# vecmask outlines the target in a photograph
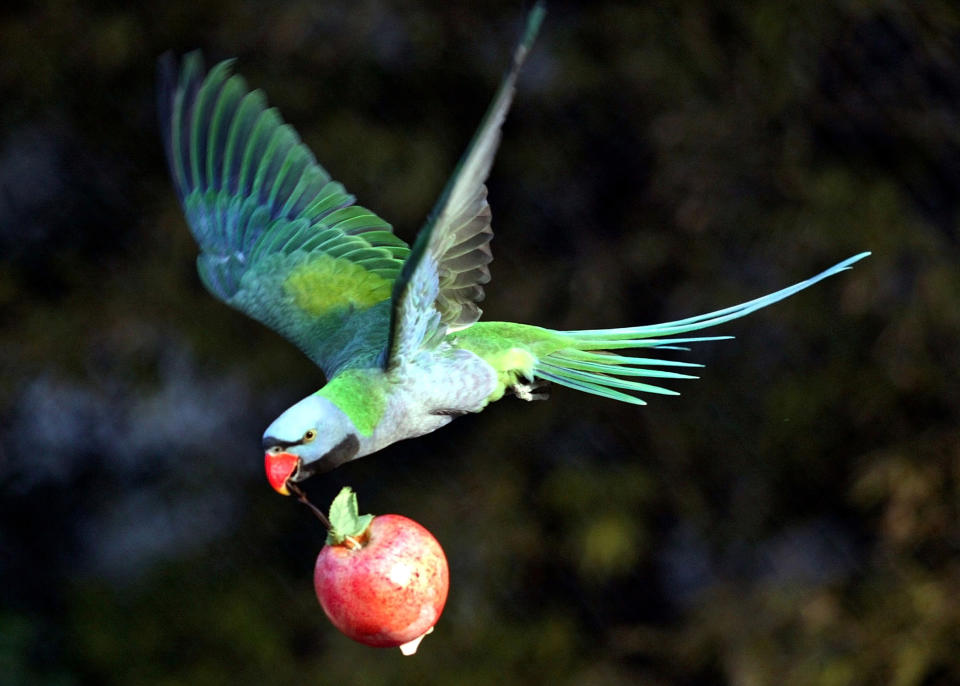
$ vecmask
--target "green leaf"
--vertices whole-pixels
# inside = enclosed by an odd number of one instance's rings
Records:
[[[359,515],[357,496],[349,486],[345,486],[333,501],[330,508],[329,517],[332,527],[328,534],[326,541],[327,545],[339,545],[351,539],[360,539],[368,528],[374,517],[372,514]]]

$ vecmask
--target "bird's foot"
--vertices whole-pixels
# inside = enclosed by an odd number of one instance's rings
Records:
[[[513,385],[511,389],[515,396],[520,399],[525,401],[544,400],[549,397],[547,393],[533,393],[535,391],[548,386],[547,382],[539,380],[535,380],[528,383],[518,383]]]

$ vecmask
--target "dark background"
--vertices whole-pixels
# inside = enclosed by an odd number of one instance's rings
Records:
[[[232,56],[253,87],[262,87],[334,176],[411,240],[486,108],[519,34],[529,4],[300,0],[266,3],[206,0],[144,4],[49,0],[5,4],[0,21],[0,675],[3,684],[731,684],[934,686],[960,683],[960,269],[960,12],[954,2],[554,2],[524,73],[489,185],[497,238],[485,316],[570,329],[652,323],[728,306],[793,283],[863,249],[875,254],[849,271],[768,310],[721,328],[737,340],[702,344],[679,358],[707,364],[699,381],[679,382],[680,398],[656,397],[643,409],[554,388],[549,402],[527,404],[510,397],[425,438],[400,444],[307,483],[310,496],[325,507],[344,483],[357,489],[363,511],[403,513],[431,528],[445,548],[452,568],[452,593],[441,621],[414,658],[353,644],[329,625],[313,596],[312,567],[324,533],[305,508],[270,491],[263,477],[259,435],[274,415],[323,383],[319,372],[285,340],[209,297],[193,269],[196,252],[167,177],[154,114],[154,69],[159,53],[202,47],[210,62]]]

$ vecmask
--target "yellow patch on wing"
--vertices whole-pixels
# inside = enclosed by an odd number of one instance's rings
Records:
[[[391,296],[392,282],[347,259],[320,254],[292,270],[284,283],[285,289],[293,298],[297,306],[309,314],[316,316],[351,305],[357,307],[364,308],[387,299]]]

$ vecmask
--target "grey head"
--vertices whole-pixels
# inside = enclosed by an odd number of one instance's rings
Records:
[[[360,448],[360,439],[358,431],[347,415],[329,399],[317,394],[312,394],[289,408],[270,424],[262,436],[268,479],[275,489],[284,494],[286,481],[301,481],[314,474],[329,471],[357,456]]]

